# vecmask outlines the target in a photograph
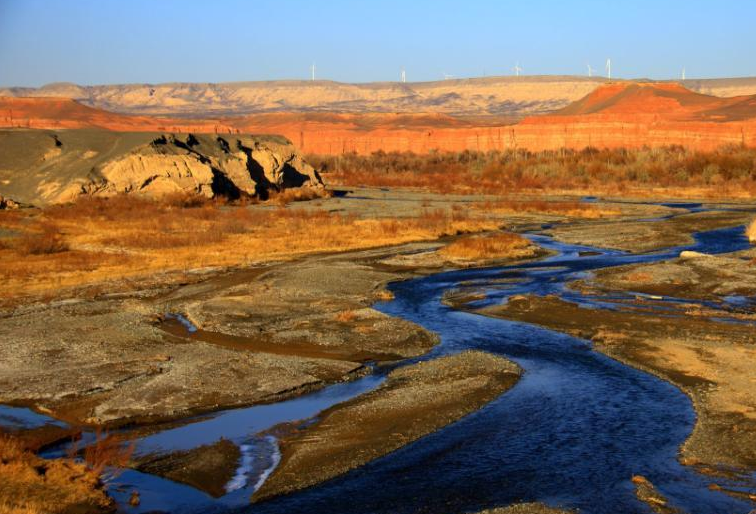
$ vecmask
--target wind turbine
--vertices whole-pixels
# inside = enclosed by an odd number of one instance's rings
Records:
[[[593,69],[589,63],[585,64],[587,65],[588,72],[588,76],[591,77],[593,76]]]
[[[314,61],[311,66],[311,81],[315,81],[316,79],[316,65]]]
[[[517,61],[515,66],[513,69],[514,73],[515,71],[516,76],[520,76],[520,74],[523,70],[519,65],[519,61]]]
[[[611,80],[611,59],[609,58],[607,58],[606,65],[605,64],[606,74],[608,79]]]
[[[402,68],[401,71],[401,81],[402,83],[406,83],[406,72],[404,68]]]

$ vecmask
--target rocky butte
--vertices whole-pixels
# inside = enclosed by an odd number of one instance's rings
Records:
[[[111,195],[119,193],[138,193],[155,197],[170,193],[199,194],[206,197],[220,195],[230,198],[249,196],[265,198],[272,192],[294,187],[324,188],[321,178],[286,139],[278,136],[268,136],[152,133],[148,132],[122,132],[86,129],[53,131],[52,130],[0,130],[0,193],[18,202],[40,205],[70,201],[81,195]]]

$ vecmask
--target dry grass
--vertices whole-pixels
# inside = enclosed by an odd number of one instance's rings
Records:
[[[505,232],[479,236],[470,236],[459,239],[439,250],[440,254],[448,259],[457,260],[455,259],[470,261],[510,258],[521,258],[534,256],[536,252],[535,246],[527,239],[517,234]]]
[[[638,271],[634,271],[626,274],[624,278],[626,282],[637,283],[647,283],[653,280],[653,276],[651,273]]]
[[[39,232],[28,233],[19,239],[16,246],[18,252],[22,255],[46,255],[67,252],[69,248],[65,241],[57,226],[49,223],[41,224]]]
[[[756,149],[729,145],[712,152],[690,151],[678,145],[664,148],[624,149],[606,149],[586,148],[580,151],[567,149],[534,153],[525,151],[457,152],[420,154],[379,152],[366,156],[348,154],[333,156],[310,155],[306,159],[327,175],[329,183],[350,186],[399,187],[414,188],[441,193],[469,193],[502,195],[519,192],[541,193],[546,192],[591,195],[629,195],[653,198],[663,197],[750,198],[756,194]]]
[[[135,442],[126,443],[122,439],[112,436],[98,428],[95,433],[95,442],[85,447],[81,454],[87,467],[106,483],[116,478],[129,463],[135,449]],[[71,459],[78,454],[78,444],[74,444],[69,449]]]
[[[484,211],[500,214],[508,214],[531,213],[549,214],[579,218],[594,219],[610,216],[616,216],[621,214],[621,210],[601,208],[595,204],[573,201],[516,200],[501,199],[494,201],[477,202],[473,207]]]
[[[52,514],[70,512],[93,513],[110,511],[113,506],[112,500],[105,494],[97,474],[90,470],[84,465],[68,459],[44,460],[26,450],[18,440],[8,435],[0,435],[0,514]]]
[[[41,298],[72,294],[95,294],[101,289],[112,290],[153,286],[157,283],[187,280],[186,270],[210,267],[238,266],[292,258],[308,253],[340,251],[435,239],[447,235],[496,229],[499,223],[483,216],[448,210],[422,211],[417,217],[400,219],[384,218],[362,219],[313,208],[276,207],[272,201],[262,205],[230,206],[213,202],[157,201],[124,195],[110,198],[84,198],[74,204],[55,206],[42,210],[25,210],[19,214],[0,211],[0,227],[23,234],[44,234],[44,227],[55,227],[54,244],[40,245],[43,249],[68,249],[57,253],[29,251],[22,242],[27,235],[6,239],[5,248],[0,248],[0,304],[11,305],[27,297]]]
[[[325,189],[303,188],[289,188],[279,192],[272,192],[270,198],[275,203],[280,206],[284,206],[294,202],[312,200],[331,197],[332,193]]]
[[[336,315],[334,319],[339,322],[346,323],[352,323],[357,317],[357,313],[353,310],[347,310],[341,312]]]
[[[748,226],[747,231],[747,236],[752,243],[756,243],[756,220],[755,220]]]
[[[383,289],[376,292],[375,295],[376,300],[385,302],[393,300],[395,297],[394,293],[389,290]]]

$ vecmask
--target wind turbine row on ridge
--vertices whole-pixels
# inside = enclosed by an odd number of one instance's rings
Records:
[[[611,81],[611,58],[607,58],[605,66],[606,77]],[[316,65],[314,61],[310,67],[311,75],[311,81],[316,81]],[[515,73],[515,76],[519,76],[523,69],[519,64],[518,60],[512,69]],[[400,74],[400,80],[402,83],[406,83],[406,70],[402,66]],[[593,77],[595,70],[589,63],[586,63],[588,73],[588,77]],[[442,75],[445,81],[455,78],[454,75],[451,75],[444,72]],[[681,73],[681,80],[686,81],[686,68],[683,66]]]

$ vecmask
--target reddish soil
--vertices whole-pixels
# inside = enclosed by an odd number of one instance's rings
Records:
[[[480,151],[525,148],[534,151],[560,148],[657,146],[677,144],[700,150],[711,150],[726,144],[744,144],[756,147],[756,95],[722,98],[695,93],[677,84],[620,82],[603,85],[585,97],[550,115],[528,117],[516,124],[504,117],[459,118],[441,114],[395,114],[275,113],[211,120],[196,120],[122,115],[84,106],[72,100],[55,98],[0,98],[0,126],[38,128],[101,128],[120,131],[129,130],[216,133],[236,132],[282,134],[306,153],[335,154],[346,152],[370,153],[378,150],[426,153],[434,149],[449,151],[476,150]]]

